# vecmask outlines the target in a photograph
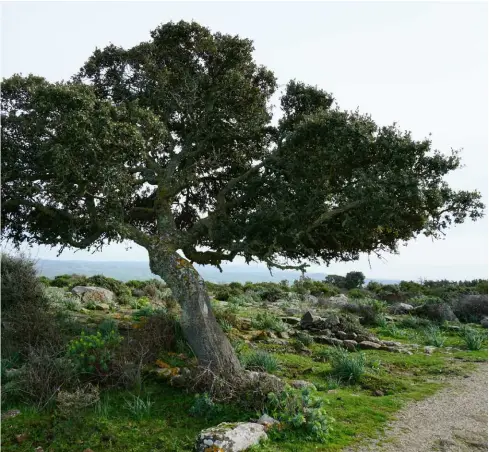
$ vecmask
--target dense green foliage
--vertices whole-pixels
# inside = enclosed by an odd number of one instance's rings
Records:
[[[290,80],[280,97],[281,117],[276,126],[272,121],[271,100],[278,86],[274,73],[254,61],[251,40],[213,32],[197,23],[182,22],[163,24],[151,32],[149,40],[128,49],[112,45],[96,50],[69,82],[52,83],[37,75],[14,75],[2,81],[2,233],[16,244],[26,242],[78,248],[100,247],[106,241],[132,240],[152,251],[162,237],[165,244],[159,251],[181,249],[191,262],[217,265],[238,255],[279,266],[283,257],[301,266],[306,261],[356,260],[361,252],[395,251],[399,244],[422,233],[436,238],[452,224],[482,217],[483,206],[478,192],[452,190],[442,178],[461,166],[457,152],[447,156],[433,149],[429,139],[418,141],[394,125],[378,126],[369,115],[341,110],[328,91]],[[354,288],[357,280],[346,283]]]

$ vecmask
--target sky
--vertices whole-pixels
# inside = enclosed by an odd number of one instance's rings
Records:
[[[111,43],[128,48],[148,39],[150,30],[169,21],[194,20],[216,31],[238,35],[254,40],[256,61],[274,71],[281,85],[294,78],[319,87],[333,94],[341,108],[369,113],[378,124],[398,123],[401,128],[412,131],[414,139],[423,139],[431,133],[434,147],[443,152],[461,148],[464,167],[446,178],[453,188],[480,191],[486,204],[488,200],[488,7],[486,2],[473,3],[383,2],[143,2],[3,2],[1,6],[1,73],[4,78],[16,73],[41,75],[52,81],[67,80],[80,68],[96,47],[103,47]],[[384,255],[384,259],[364,256],[357,262],[315,266],[310,270],[339,275],[354,270],[363,271],[368,278],[401,279],[457,279],[488,278],[488,222],[485,218],[477,223],[467,222],[450,230],[444,240],[434,242],[422,236],[401,249],[399,255]],[[124,244],[108,246],[100,253],[64,251],[60,259],[119,260],[148,260],[146,251],[134,244],[129,251]],[[58,250],[35,246],[29,253],[34,257],[47,259],[56,258]]]

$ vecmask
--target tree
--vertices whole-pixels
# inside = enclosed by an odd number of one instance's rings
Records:
[[[345,288],[350,289],[359,288],[363,285],[365,281],[365,277],[363,273],[361,272],[356,271],[352,272],[348,272],[346,275],[345,280]]]
[[[460,166],[457,152],[446,156],[433,149],[429,140],[417,141],[394,125],[380,128],[368,115],[340,110],[329,93],[297,81],[289,81],[280,99],[282,118],[273,126],[270,99],[278,87],[274,73],[254,62],[252,41],[214,32],[193,22],[166,23],[152,31],[150,40],[128,49],[112,45],[96,50],[71,81],[52,83],[41,77],[16,75],[3,80],[1,105],[2,127],[2,237],[18,245],[22,242],[97,250],[107,243],[130,240],[147,249],[152,272],[164,278],[182,307],[182,328],[200,363],[227,377],[241,371],[239,362],[213,315],[203,281],[192,263],[218,265],[239,256],[280,268],[305,268],[305,261],[324,262],[357,260],[360,253],[396,252],[398,245],[422,233],[437,238],[451,224],[483,216],[479,193],[451,190],[442,177]]]
[[[344,276],[336,275],[327,275],[325,278],[325,283],[327,283],[335,286],[341,289],[346,287],[346,279]]]

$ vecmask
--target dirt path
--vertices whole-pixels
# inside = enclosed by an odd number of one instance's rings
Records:
[[[405,407],[399,414],[396,420],[389,425],[383,438],[360,446],[348,451],[364,452],[368,451],[389,452],[430,452],[434,451],[447,452],[488,451],[488,370],[487,363],[478,364],[477,370],[473,373],[450,381],[450,385],[433,396],[420,402],[414,402]]]

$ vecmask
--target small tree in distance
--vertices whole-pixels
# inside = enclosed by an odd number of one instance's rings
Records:
[[[356,261],[361,253],[396,252],[398,245],[422,233],[437,239],[451,224],[481,218],[483,207],[478,192],[452,190],[442,178],[460,166],[459,154],[444,155],[433,149],[430,140],[417,141],[394,125],[378,126],[369,115],[340,110],[329,93],[297,81],[289,81],[280,99],[282,118],[273,126],[270,101],[278,86],[274,73],[254,61],[252,41],[214,32],[196,23],[167,23],[151,31],[151,39],[128,49],[111,45],[95,51],[71,81],[52,83],[37,75],[16,75],[3,80],[1,105],[2,173],[2,232],[5,240],[84,249],[100,249],[106,243],[130,240],[148,250],[151,271],[165,279],[182,308],[182,326],[189,343],[201,363],[227,379],[242,371],[231,345],[215,320],[203,282],[192,263],[218,266],[239,256],[280,268],[304,268],[306,262]]]
[[[358,288],[362,287],[365,281],[365,277],[363,273],[362,272],[354,271],[355,272],[350,272],[346,274],[345,281],[345,288],[347,289],[351,289]]]

